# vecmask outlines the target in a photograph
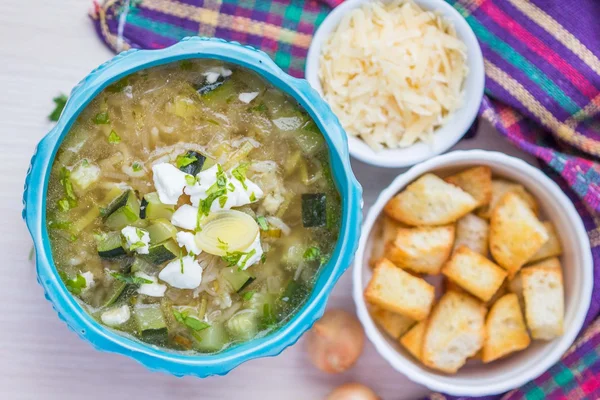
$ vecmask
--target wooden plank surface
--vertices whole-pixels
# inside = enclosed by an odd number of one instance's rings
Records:
[[[21,217],[21,200],[24,177],[35,145],[50,127],[46,117],[52,109],[51,98],[60,92],[67,92],[92,69],[112,55],[97,38],[87,15],[91,0],[2,0],[0,7],[0,200],[0,252],[3,256],[0,278],[0,324],[0,399],[230,399],[321,399],[335,386],[347,381],[358,380],[371,386],[385,399],[413,399],[425,394],[427,390],[414,384],[390,367],[368,343],[356,367],[341,375],[326,375],[316,370],[307,360],[303,339],[277,357],[248,362],[225,376],[202,380],[188,377],[181,379],[158,373],[152,373],[128,358],[95,351],[89,344],[82,341],[59,320],[36,282],[34,265],[28,258],[31,241]],[[354,170],[365,191],[365,209],[372,203],[377,195],[401,170],[374,168],[353,160]],[[516,155],[522,155],[502,139],[488,126],[483,126],[476,140],[462,142],[457,148],[481,147],[506,151]],[[341,279],[331,296],[329,306],[353,311],[354,305],[351,296],[351,275],[349,270]]]

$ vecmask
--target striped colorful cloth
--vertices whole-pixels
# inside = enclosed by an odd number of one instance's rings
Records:
[[[517,390],[505,395],[504,399],[600,399],[600,321],[593,322],[600,312],[600,137],[600,31],[596,24],[600,17],[600,2],[593,0],[566,1],[560,0],[446,0],[464,16],[479,39],[485,59],[486,77],[486,96],[481,107],[480,116],[490,121],[502,135],[521,149],[537,157],[543,168],[569,195],[583,219],[591,241],[595,268],[595,293],[586,321],[586,330],[560,363],[536,380]],[[214,36],[255,46],[268,53],[278,65],[292,75],[302,77],[306,54],[314,31],[339,0],[95,0],[92,15],[95,27],[105,43],[116,52],[132,48],[161,48],[172,44],[186,36]],[[445,398],[438,393],[431,398]]]

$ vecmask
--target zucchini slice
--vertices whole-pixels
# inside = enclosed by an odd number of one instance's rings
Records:
[[[126,226],[136,222],[139,218],[140,208],[140,204],[133,190],[128,190],[110,203],[108,207],[104,211],[104,222],[106,226],[112,229],[119,230]]]
[[[141,219],[145,219],[152,220],[162,218],[168,219],[170,220],[174,212],[175,208],[173,205],[167,205],[160,202],[158,194],[155,192],[145,194],[141,202],[140,211],[139,215]]]
[[[195,151],[188,151],[185,153],[185,157],[190,158],[195,158],[196,160],[186,165],[182,165],[179,169],[183,172],[190,175],[195,176],[201,171],[206,160],[205,156]]]
[[[177,258],[180,251],[179,247],[171,238],[161,243],[149,247],[149,254],[140,255],[144,260],[154,265],[159,265],[171,260]]]
[[[194,338],[195,348],[200,351],[205,352],[215,352],[220,350],[230,341],[229,336],[222,322],[213,322],[211,326],[207,328],[195,333]]]
[[[134,308],[134,317],[138,333],[143,340],[155,344],[165,344],[168,337],[168,331],[163,313],[160,304],[151,304],[147,305],[141,305]]]
[[[163,242],[169,239],[175,239],[178,231],[171,223],[168,219],[162,218],[156,220],[149,226],[145,229],[149,232],[150,237],[150,241],[152,244],[159,243]]]
[[[327,225],[327,196],[323,193],[306,193],[302,195],[302,221],[304,227],[321,227]]]
[[[245,270],[239,270],[235,268],[228,267],[221,270],[221,274],[224,279],[230,283],[234,291],[239,292],[242,290],[256,279],[252,276]]]
[[[103,233],[97,237],[97,247],[98,255],[102,258],[114,258],[128,254],[125,248],[123,245],[123,241],[120,233],[115,231],[113,232]]]

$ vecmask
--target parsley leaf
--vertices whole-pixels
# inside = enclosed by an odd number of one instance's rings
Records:
[[[85,279],[81,274],[77,274],[75,278],[70,278],[63,272],[61,272],[60,275],[64,282],[68,290],[72,293],[76,295],[80,294],[87,286],[87,283]]]
[[[249,199],[251,202],[255,202],[257,200],[256,197],[255,193],[253,191],[249,197]]]
[[[242,297],[244,301],[249,301],[254,296],[255,292],[254,290],[250,290],[243,294]]]
[[[216,180],[217,187],[222,188],[226,187],[227,182],[227,178],[220,164],[217,164],[217,171],[216,175],[217,181]]]
[[[145,247],[146,245],[147,244],[142,241],[138,241],[134,243],[133,243],[129,246],[129,250],[132,251],[133,251],[139,248]]]
[[[130,275],[126,275],[116,272],[111,272],[111,276],[117,280],[127,283],[137,285],[148,284],[150,284],[154,283],[153,281],[145,278]]]
[[[267,110],[267,107],[264,102],[261,102],[261,103],[254,107],[250,108],[250,111],[257,112],[262,112]]]
[[[224,208],[226,203],[228,199],[228,197],[226,196],[222,196],[220,197],[219,198],[219,204],[221,208]]]
[[[211,325],[194,317],[188,316],[187,312],[180,312],[174,309],[172,311],[174,316],[177,321],[182,324],[195,331],[200,331],[205,329],[211,326]]]
[[[106,88],[106,91],[110,93],[117,93],[121,92],[129,85],[129,81],[128,77],[124,77],[126,78],[123,78],[111,85]]]
[[[49,120],[54,122],[58,121],[61,114],[65,106],[68,99],[66,95],[61,93],[61,94],[56,97],[53,98],[53,102],[55,103],[55,107],[54,109],[48,117]]]
[[[93,119],[94,124],[108,124],[110,121],[110,119],[107,111],[103,111],[95,115],[95,116]]]
[[[70,205],[68,200],[65,198],[58,200],[58,206],[61,211],[67,211],[70,209]]]
[[[137,162],[134,162],[132,166],[132,170],[135,172],[138,172],[142,170],[143,168],[141,164]]]
[[[183,255],[183,251],[180,249],[179,259],[180,263],[180,273],[183,274],[184,274],[184,266]]]
[[[121,139],[119,135],[113,130],[111,130],[111,131],[108,138],[108,142],[111,144],[117,144],[121,142]]]
[[[267,219],[263,216],[258,216],[257,218],[257,222],[261,230],[266,231],[270,230],[269,229],[269,225]]]
[[[176,159],[176,165],[179,169],[183,167],[185,167],[191,164],[196,161],[197,161],[197,157],[193,155],[188,155],[188,153],[183,153],[185,154],[178,155]]]
[[[77,198],[75,195],[70,177],[70,170],[63,166],[60,173],[60,182],[64,189],[66,197],[59,202],[59,207],[64,211],[77,206]],[[68,203],[68,209],[66,207]]]
[[[313,246],[308,248],[307,249],[303,254],[303,258],[308,261],[314,261],[320,258],[321,256],[321,252],[319,248],[315,246]]]
[[[232,176],[238,180],[242,185],[245,190],[249,189],[248,188],[245,182],[246,178],[246,173],[249,166],[249,163],[240,163],[236,168],[231,171]]]
[[[235,251],[237,252],[227,252],[225,256],[222,256],[222,259],[230,266],[238,266],[240,271],[244,268],[248,260],[256,253],[256,249],[252,249],[251,251],[247,252]]]

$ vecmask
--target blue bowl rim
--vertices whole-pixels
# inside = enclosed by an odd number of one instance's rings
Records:
[[[362,219],[362,189],[353,174],[350,164],[346,134],[330,108],[305,80],[294,78],[285,73],[263,52],[252,47],[214,38],[189,37],[170,47],[159,50],[131,50],[121,53],[94,70],[74,88],[57,124],[39,143],[32,158],[25,182],[23,201],[23,215],[33,240],[36,254],[37,279],[55,310],[68,327],[98,350],[126,355],[142,364],[150,370],[167,372],[177,376],[191,375],[201,377],[225,374],[242,363],[258,357],[276,356],[299,339],[323,314],[328,296],[337,281],[350,265],[358,244]],[[125,336],[101,325],[92,318],[69,292],[59,277],[53,261],[46,226],[46,194],[51,167],[60,144],[81,111],[105,87],[136,71],[191,58],[217,59],[251,69],[275,86],[295,98],[313,118],[323,133],[329,148],[332,172],[342,200],[342,221],[339,238],[330,262],[322,267],[310,297],[303,306],[284,326],[264,337],[233,346],[219,353],[203,355],[191,355],[159,348]]]

